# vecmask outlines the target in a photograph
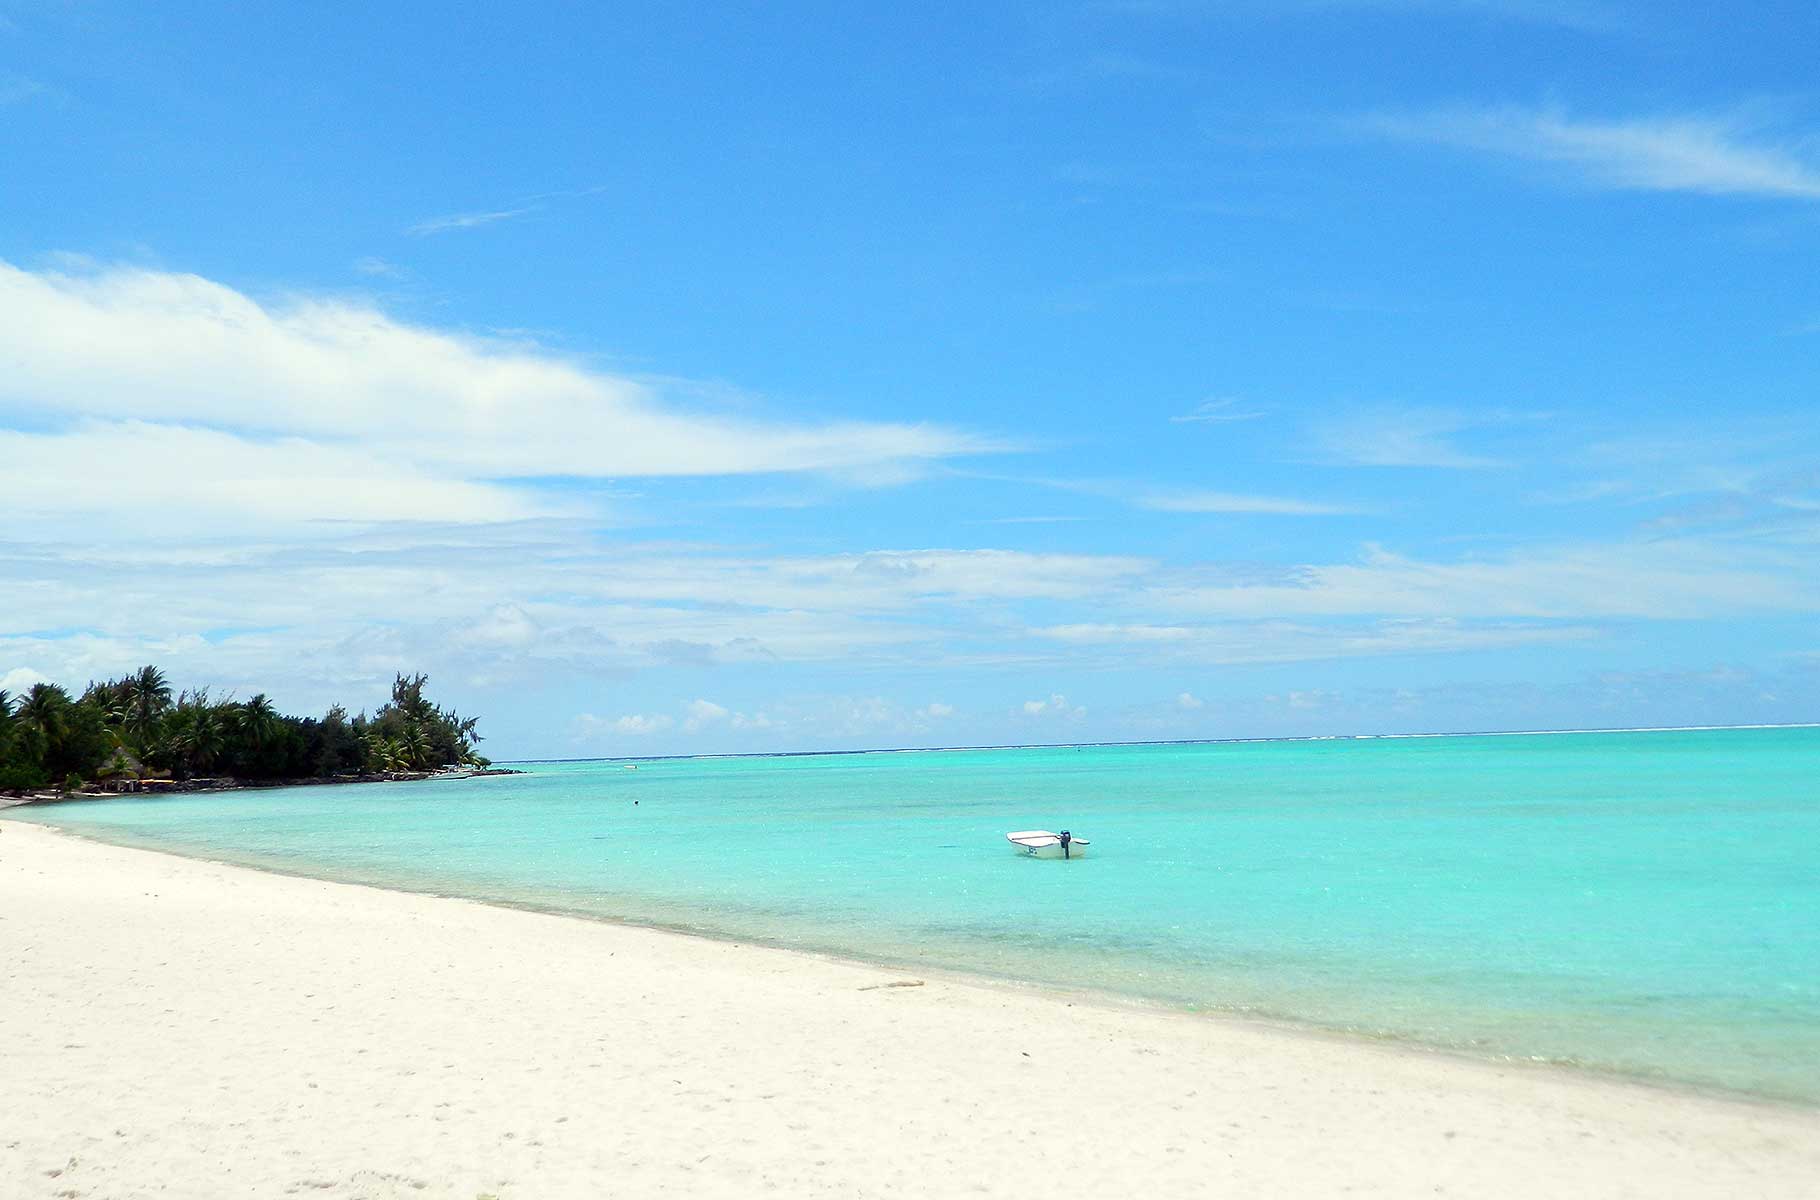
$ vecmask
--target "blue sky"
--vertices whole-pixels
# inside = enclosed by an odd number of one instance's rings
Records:
[[[940,6],[376,6],[0,3],[0,669],[0,686],[83,681],[158,660],[180,682],[270,693],[289,710],[377,703],[393,670],[426,669],[507,757],[1820,719],[1820,275],[1820,97],[1812,78],[1820,12],[1806,5],[1709,6],[1428,0]]]

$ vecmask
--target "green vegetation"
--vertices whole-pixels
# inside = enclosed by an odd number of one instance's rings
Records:
[[[61,779],[66,790],[120,776],[182,779],[218,775],[253,781],[334,777],[352,774],[431,770],[449,765],[486,766],[489,761],[475,753],[477,721],[439,707],[424,697],[425,675],[397,676],[390,701],[369,718],[364,712],[352,718],[338,705],[319,719],[282,715],[264,693],[245,701],[213,700],[206,689],[175,694],[161,671],[149,665],[122,679],[90,684],[78,699],[56,684],[40,683],[16,699],[0,689],[0,790],[41,788]]]

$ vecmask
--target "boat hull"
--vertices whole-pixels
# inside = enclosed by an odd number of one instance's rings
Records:
[[[1046,859],[1075,859],[1084,858],[1087,853],[1087,845],[1078,839],[1069,846],[1067,854],[1059,843],[1039,847],[1014,845],[1014,850],[1022,856]]]
[[[1069,835],[1065,842],[1063,836],[1044,830],[1025,830],[1010,833],[1006,835],[1015,852],[1023,856],[1054,859],[1068,859],[1085,857],[1088,841]]]

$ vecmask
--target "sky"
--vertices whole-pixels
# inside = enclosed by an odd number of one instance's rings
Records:
[[[286,712],[377,706],[396,671],[428,671],[432,694],[476,715],[497,758],[1820,720],[1820,9],[1810,4],[1638,4],[1543,0],[1120,0],[1054,4],[202,4],[0,0],[0,687],[84,683],[157,662],[177,685],[270,696]]]

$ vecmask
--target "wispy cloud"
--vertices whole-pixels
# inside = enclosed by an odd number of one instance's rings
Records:
[[[355,260],[352,265],[353,270],[358,274],[372,278],[381,278],[399,280],[408,278],[410,273],[407,269],[374,256],[364,256]]]
[[[1820,600],[1820,574],[1807,561],[1812,551],[1792,533],[1783,545],[1694,537],[1529,548],[1502,556],[1443,561],[1407,556],[1371,546],[1359,562],[1309,565],[1278,578],[1237,579],[1191,571],[1160,574],[1136,593],[1145,610],[1237,618],[1383,615],[1400,619],[1521,619],[1576,620],[1619,618],[1679,620],[1728,615],[1810,611]]]
[[[1461,448],[1454,439],[1473,429],[1510,420],[1508,414],[1476,415],[1447,409],[1375,407],[1315,421],[1311,430],[1319,457],[1326,461],[1351,465],[1479,469],[1503,466],[1499,460]]]
[[[1079,647],[1102,646],[1123,661],[1140,660],[1172,664],[1229,665],[1414,654],[1445,654],[1589,640],[1600,635],[1593,626],[1502,622],[1464,622],[1445,617],[1325,623],[1261,620],[1190,625],[1101,624],[1085,623],[1032,629],[1032,635]],[[1181,708],[1199,707],[1177,698]]]
[[[0,73],[0,105],[17,104],[52,95],[52,89],[38,80],[16,74]]]
[[[426,236],[475,229],[515,219],[541,211],[549,204],[595,196],[609,190],[604,184],[586,187],[545,191],[523,196],[510,207],[469,211],[429,218],[408,226],[405,232],[415,236]]]
[[[1662,115],[1621,118],[1577,117],[1560,108],[1460,108],[1419,114],[1382,114],[1367,119],[1366,126],[1379,135],[1548,165],[1584,184],[1612,189],[1737,195],[1808,200],[1820,199],[1820,157],[1813,152],[1813,138],[1773,137],[1761,125],[1738,118],[1686,115]]]
[[[1357,507],[1290,498],[1240,494],[1203,490],[1179,490],[1175,491],[1154,491],[1142,494],[1134,501],[1138,507],[1154,511],[1184,513],[1211,513],[1304,516],[1325,516],[1355,514],[1360,511]]]
[[[1096,479],[1034,478],[974,473],[969,477],[1038,486],[1076,494],[1104,498],[1151,511],[1191,513],[1221,513],[1296,516],[1342,515],[1363,511],[1356,506],[1319,500],[1140,484],[1129,481]],[[1005,518],[1003,523],[1030,523],[1067,518]]]
[[[1095,51],[1016,76],[1011,82],[1021,90],[1043,94],[1110,83],[1125,84],[1136,82],[1179,82],[1193,80],[1194,74],[1180,67],[1150,58],[1099,49]]]
[[[1481,17],[1588,32],[1610,32],[1624,27],[1624,21],[1612,5],[1581,2],[1577,0],[1305,0],[1312,6],[1328,8],[1365,8],[1422,15],[1452,15]]]
[[[1026,525],[1080,523],[1089,519],[1081,516],[1014,516],[979,519],[965,522],[972,525]]]
[[[1611,5],[1580,0],[1099,0],[1090,9],[1105,15],[1144,16],[1184,19],[1219,18],[1281,19],[1353,11],[1391,16],[1473,18],[1539,25],[1583,32],[1609,32],[1624,28],[1625,20]]]
[[[1207,423],[1212,424],[1249,421],[1267,416],[1265,410],[1243,405],[1235,398],[1218,398],[1206,400],[1189,413],[1171,417],[1171,423]]]
[[[1560,462],[1586,471],[1589,477],[1575,485],[1562,485],[1531,495],[1532,502],[1560,504],[1611,501],[1639,514],[1639,529],[1652,537],[1699,528],[1766,531],[1809,525],[1820,502],[1820,429],[1796,408],[1765,417],[1726,413],[1722,418],[1675,422],[1584,441]]]
[[[535,211],[538,206],[532,205],[524,207],[487,211],[477,211],[453,214],[426,219],[407,227],[406,232],[415,236],[425,236],[474,229],[521,217]]]
[[[1062,715],[1076,706],[1047,699],[1081,672],[1108,667],[1269,663],[1482,652],[1602,638],[1606,624],[1811,614],[1820,604],[1820,572],[1811,541],[1796,534],[1595,542],[1457,559],[1413,556],[1372,549],[1358,560],[1273,568],[1230,563],[1183,567],[1140,558],[968,550],[928,550],[789,557],[689,544],[609,542],[583,524],[533,520],[491,525],[401,525],[310,541],[262,525],[252,537],[146,541],[110,515],[80,523],[81,542],[0,542],[0,671],[19,668],[75,685],[157,660],[179,677],[278,692],[301,703],[377,692],[402,668],[500,687],[717,669],[730,681],[757,667],[781,689],[823,670],[1012,667],[1029,671],[1002,703],[1040,705],[1029,717]],[[813,727],[790,712],[786,694],[767,691],[763,713],[728,696],[612,710],[577,731],[595,737],[753,731],[763,717],[797,737]],[[865,730],[938,716],[862,697],[819,715],[815,729]]]

